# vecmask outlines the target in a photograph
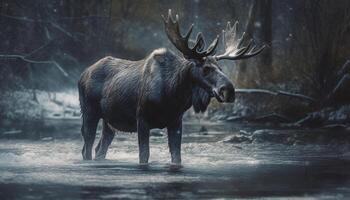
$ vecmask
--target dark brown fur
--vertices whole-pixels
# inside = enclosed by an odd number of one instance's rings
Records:
[[[169,145],[172,156],[172,160],[175,164],[181,162],[180,151],[183,113],[193,105],[196,112],[204,112],[210,101],[212,87],[217,87],[223,85],[233,89],[232,85],[212,60],[200,62],[188,60],[165,49],[157,49],[145,59],[138,61],[131,61],[108,57],[102,59],[85,70],[82,74],[78,84],[81,109],[83,121],[82,132],[84,138],[83,159],[91,159],[91,151],[96,132],[96,127],[99,120],[103,118],[103,135],[96,149],[96,158],[104,158],[110,143],[113,138],[114,134],[111,128],[122,131],[131,132],[137,131],[139,136],[140,160],[141,163],[147,163],[149,155],[148,145],[149,130],[153,128],[168,128],[169,140]],[[204,77],[203,72],[204,65],[210,65],[212,73]]]

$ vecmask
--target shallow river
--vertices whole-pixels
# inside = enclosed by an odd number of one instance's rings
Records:
[[[220,199],[243,198],[268,198],[307,199],[311,198],[320,199],[350,199],[350,147],[346,145],[290,145],[265,143],[259,144],[231,144],[222,142],[227,136],[236,134],[241,130],[253,131],[257,128],[230,124],[204,124],[208,131],[203,133],[199,131],[203,124],[191,123],[184,126],[184,133],[182,149],[183,161],[183,168],[176,170],[170,168],[168,164],[170,160],[167,144],[167,136],[151,136],[151,152],[150,163],[148,167],[139,167],[138,162],[137,134],[123,133],[117,134],[110,148],[105,161],[82,161],[81,154],[82,141],[79,135],[79,127],[70,128],[65,126],[58,130],[61,134],[46,133],[45,136],[53,137],[39,140],[20,139],[0,139],[0,199],[97,199],[186,199],[211,198]]]

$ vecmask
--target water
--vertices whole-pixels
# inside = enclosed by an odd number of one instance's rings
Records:
[[[265,143],[259,144],[231,144],[220,142],[229,135],[237,134],[240,129],[249,130],[257,128],[248,126],[229,124],[204,124],[209,132],[199,132],[203,124],[193,123],[184,125],[185,130],[182,147],[183,169],[173,169],[169,166],[170,156],[168,152],[166,136],[151,137],[151,154],[149,166],[138,166],[137,134],[125,133],[117,134],[110,148],[105,161],[82,161],[81,154],[82,141],[79,136],[79,127],[68,126],[66,121],[60,130],[61,134],[55,134],[54,131],[43,135],[48,136],[54,136],[52,140],[30,140],[26,139],[18,140],[0,140],[0,199],[94,199],[98,198],[105,199],[187,199],[210,198],[226,199],[233,198],[291,198],[302,199],[306,198],[345,199],[350,198],[350,147],[346,145],[289,145]]]

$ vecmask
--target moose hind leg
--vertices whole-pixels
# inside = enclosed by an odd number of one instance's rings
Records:
[[[144,120],[140,119],[137,122],[138,141],[139,149],[139,163],[142,164],[147,164],[148,162],[150,153],[149,152],[149,132],[150,130],[147,124]]]
[[[84,140],[84,145],[82,151],[82,155],[84,160],[91,160],[92,158],[92,149],[96,134],[97,125],[98,125],[99,118],[96,117],[92,115],[91,116],[89,115],[83,114],[83,124],[81,129],[83,138]]]
[[[178,165],[181,164],[181,149],[182,131],[182,121],[181,119],[173,123],[167,127],[168,135],[168,143],[171,156],[171,160],[172,164]]]
[[[110,128],[105,120],[103,120],[103,126],[102,135],[100,140],[96,148],[95,149],[95,160],[101,160],[105,159],[107,152],[108,148],[110,145],[115,135],[114,131]]]

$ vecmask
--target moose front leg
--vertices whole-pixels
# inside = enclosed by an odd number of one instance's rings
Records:
[[[138,119],[137,124],[138,139],[139,151],[139,163],[142,164],[147,164],[149,159],[149,138],[150,130],[146,122],[142,119]]]
[[[167,127],[168,135],[168,143],[171,156],[171,160],[172,164],[180,165],[181,163],[181,149],[182,131],[182,119],[179,119]]]

